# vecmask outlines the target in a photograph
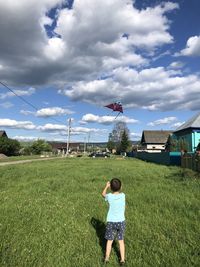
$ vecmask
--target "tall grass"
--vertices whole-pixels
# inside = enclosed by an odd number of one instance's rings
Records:
[[[126,247],[127,266],[167,266],[171,267],[186,266],[200,266],[200,180],[195,177],[192,172],[186,173],[179,168],[163,166],[147,163],[134,159],[127,160],[107,159],[65,159],[28,163],[20,165],[0,167],[0,266],[21,267],[35,266],[40,267],[95,267],[102,266],[102,260],[105,247],[104,236],[107,207],[100,194],[107,180],[118,176],[123,182],[123,190],[126,194],[126,218],[127,224],[125,241]],[[118,247],[116,243],[112,252],[110,266],[118,266]]]

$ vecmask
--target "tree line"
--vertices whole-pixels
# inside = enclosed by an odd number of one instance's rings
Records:
[[[25,143],[23,144],[16,140],[5,137],[0,137],[0,153],[5,154],[6,156],[29,155],[38,155],[44,152],[52,152],[52,146],[47,142],[45,140],[39,139],[29,144]],[[130,132],[125,122],[115,122],[112,132],[108,136],[107,148],[111,153],[121,154],[127,152],[132,151],[132,143],[130,140]],[[181,139],[177,140],[170,136],[166,149],[169,151],[188,151],[188,145],[186,141]],[[200,146],[199,149],[200,151]]]
[[[35,141],[31,144],[27,145],[21,145],[19,141],[5,137],[1,137],[0,140],[0,153],[1,153],[7,156],[27,155],[38,155],[42,153],[43,152],[51,152],[52,150],[52,148],[50,144],[49,144],[44,140],[39,139]]]

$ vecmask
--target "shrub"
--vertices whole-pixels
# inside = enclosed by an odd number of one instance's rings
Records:
[[[19,154],[19,151],[21,147],[19,142],[16,140],[5,137],[1,137],[0,140],[0,153],[2,153],[6,155],[7,156],[15,156]]]

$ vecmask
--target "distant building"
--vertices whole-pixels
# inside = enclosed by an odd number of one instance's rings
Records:
[[[47,142],[52,146],[52,150],[57,153],[60,154],[66,154],[67,148],[67,143],[63,142]],[[78,152],[82,149],[83,151],[83,146],[82,144],[77,142],[78,143],[70,143],[69,145],[69,149],[70,153],[72,151]]]
[[[144,130],[142,134],[141,143],[141,147],[137,150],[140,150],[148,152],[161,152],[166,150],[166,148],[169,136],[172,132],[173,131],[155,130]]]
[[[107,142],[101,142],[95,143],[89,142],[91,143],[81,142],[70,142],[69,145],[69,153],[73,153],[86,152],[101,151],[105,151],[106,149]],[[65,142],[58,142],[48,141],[48,144],[50,144],[52,148],[53,152],[60,154],[66,154],[67,148],[67,143]]]
[[[5,131],[4,130],[0,130],[0,137],[4,137],[8,138],[8,137]]]
[[[186,143],[187,143],[187,151],[190,152],[195,152],[197,147],[200,142],[200,113],[198,113],[179,127],[173,132],[173,138],[177,140],[178,141],[182,141]]]

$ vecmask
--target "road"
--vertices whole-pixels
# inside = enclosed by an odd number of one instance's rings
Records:
[[[0,162],[0,166],[12,165],[19,164],[28,163],[36,161],[43,161],[47,160],[60,159],[64,157],[51,157],[53,158],[48,158],[32,159],[15,161],[5,162]]]

